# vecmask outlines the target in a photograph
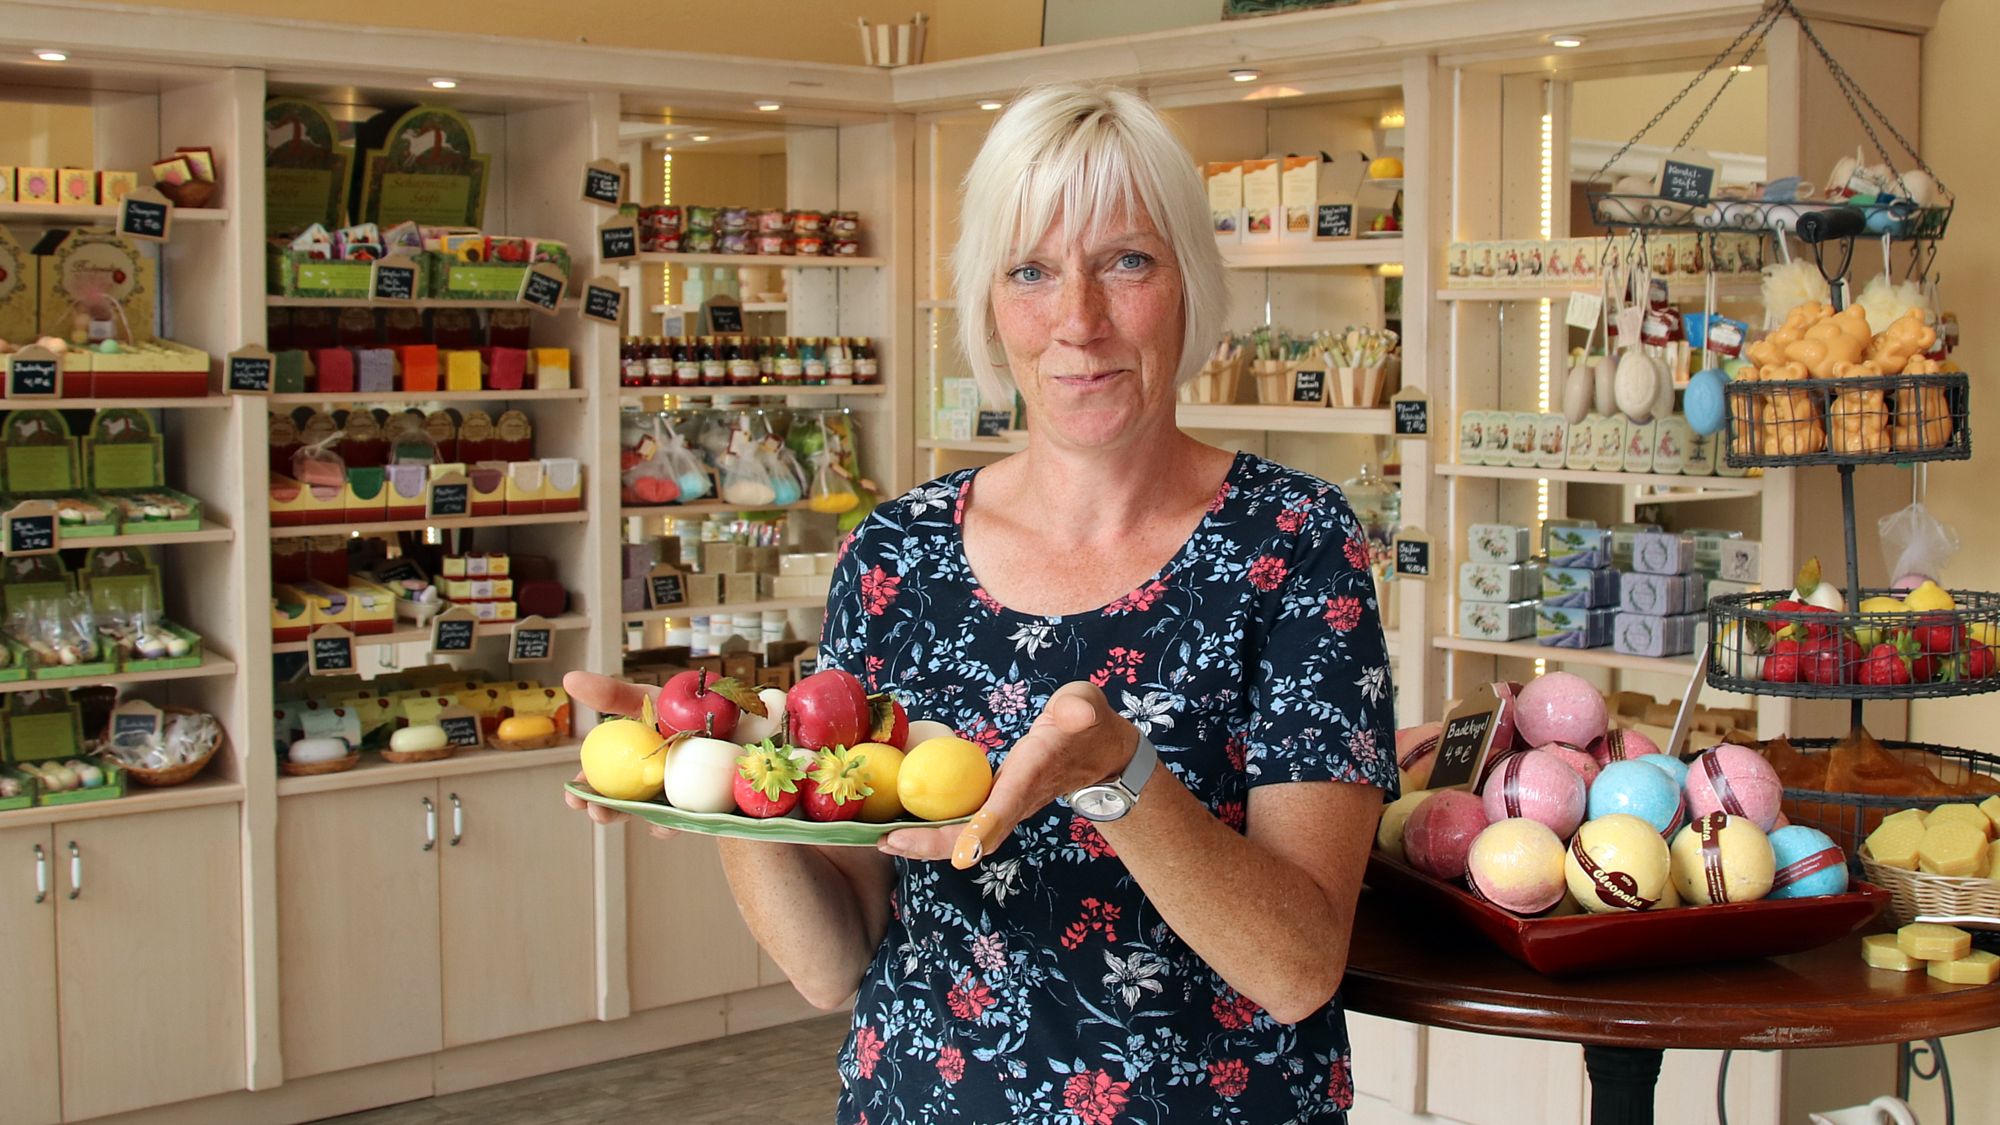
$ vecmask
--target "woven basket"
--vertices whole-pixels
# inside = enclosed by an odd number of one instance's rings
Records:
[[[1179,390],[1180,401],[1192,404],[1233,404],[1237,402],[1242,375],[1248,363],[1247,351],[1238,355],[1235,359],[1226,361],[1212,360],[1206,363],[1199,373]]]
[[[1887,866],[1875,861],[1864,846],[1859,854],[1867,880],[1889,891],[1892,896],[1891,910],[1900,925],[1910,924],[1919,915],[1983,919],[2000,928],[2000,883],[1987,878],[1945,876]]]
[[[456,750],[455,746],[448,744],[438,749],[415,751],[397,751],[386,749],[379,751],[379,755],[384,761],[397,764],[418,763],[446,759],[453,756]]]
[[[191,761],[160,769],[148,769],[119,763],[132,781],[144,786],[157,788],[174,786],[189,781],[202,772],[223,744],[224,732],[218,723],[216,737],[199,757]],[[162,709],[165,714],[195,714],[191,708],[169,706]]]
[[[358,750],[344,758],[310,763],[295,763],[285,760],[280,762],[280,768],[286,774],[296,776],[313,776],[343,772],[354,768],[360,763],[361,755]]]

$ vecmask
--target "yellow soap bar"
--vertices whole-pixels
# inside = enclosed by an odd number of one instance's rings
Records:
[[[1925,823],[1927,830],[1945,823],[1961,823],[1978,830],[1990,839],[1993,835],[1992,822],[1978,806],[1968,803],[1954,803],[1939,806],[1931,811]]]
[[[1989,844],[1984,831],[1959,821],[1949,820],[1941,821],[1934,814],[1925,829],[1919,848],[1919,869],[1925,872],[1949,876],[1983,876],[1990,871]]]
[[[1990,849],[1990,853],[1992,861],[1992,869],[1988,877],[1995,882],[2000,882],[2000,848]]]
[[[1925,827],[1921,820],[1909,818],[1903,813],[1897,813],[1887,818],[1867,837],[1866,848],[1876,862],[1904,870],[1917,870],[1920,847],[1925,835]]]
[[[1924,967],[1924,962],[1903,952],[1899,945],[1897,936],[1893,934],[1877,934],[1864,937],[1862,948],[1864,961],[1872,968],[1900,972],[1915,971]]]
[[[2000,795],[1994,795],[1987,798],[1977,806],[1983,814],[1988,818],[1991,829],[1990,834],[2000,835]]]
[[[538,389],[564,389],[571,387],[571,359],[569,350],[565,348],[538,347],[532,350],[531,356],[535,385]]]
[[[1927,814],[1923,809],[1909,808],[1900,810],[1885,817],[1881,823],[1886,824],[1912,821],[1920,826],[1927,823]]]
[[[2000,976],[2000,955],[1982,950],[1952,961],[1931,961],[1926,968],[1927,973],[1934,978],[1953,984],[1985,985],[1994,983]]]
[[[455,391],[474,391],[482,389],[482,373],[479,353],[475,351],[453,350],[442,353],[445,364],[446,390]]]
[[[1956,927],[1932,923],[1912,923],[1899,929],[1896,934],[1899,948],[1907,955],[1925,961],[1950,961],[1965,957],[1971,952],[1970,933]]]

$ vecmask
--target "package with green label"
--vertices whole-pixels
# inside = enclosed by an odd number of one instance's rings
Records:
[[[75,576],[64,566],[60,554],[24,556],[11,555],[0,561],[4,584],[0,584],[0,606],[4,606],[4,618],[0,623],[12,644],[6,652],[7,665],[23,667],[35,679],[65,679],[109,675],[117,671],[116,659],[104,657],[94,613]]]
[[[164,441],[147,412],[129,409],[114,409],[97,412],[83,441],[83,463],[87,486],[115,509],[124,530],[162,533],[195,531],[201,528],[202,505],[199,500],[164,485],[163,450]]]
[[[34,777],[36,804],[47,806],[64,805],[122,797],[127,789],[125,771],[118,765],[84,757],[80,709],[66,690],[22,691],[8,696],[0,713],[0,730],[4,730],[4,741],[0,741],[0,759],[20,773]]]
[[[147,548],[121,546],[93,548],[86,557],[83,581],[107,657],[114,655],[126,672],[143,672],[196,667],[202,663],[202,637],[166,618],[158,573]]]
[[[31,410],[11,411],[0,429],[0,463],[6,490],[14,496],[51,496],[78,491],[83,488],[77,445],[62,414],[56,410]]]

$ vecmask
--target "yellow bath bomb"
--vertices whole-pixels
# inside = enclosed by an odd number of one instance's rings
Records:
[[[1953,926],[1931,923],[1911,923],[1900,928],[1896,934],[1898,945],[1905,954],[1923,961],[1956,960],[1965,957],[1971,952],[1970,933]]]
[[[1909,972],[1922,969],[1926,963],[1902,951],[1897,936],[1892,934],[1877,934],[1864,937],[1862,948],[1863,959],[1871,968],[1900,972]]]
[[[1403,831],[1406,823],[1418,805],[1431,795],[1427,789],[1401,795],[1396,801],[1384,807],[1376,835],[1377,848],[1400,862],[1407,862],[1407,856],[1403,842]]]
[[[1940,822],[1935,815],[1925,829],[1919,848],[1918,867],[1923,872],[1951,876],[1983,876],[1990,871],[1989,843],[1983,830],[1962,822],[1950,821]]]
[[[1886,866],[1913,871],[1917,869],[1920,847],[1925,837],[1925,825],[1919,820],[1898,813],[1887,818],[1870,834],[1865,843],[1866,850],[1875,861]]]
[[[2000,955],[1981,950],[1952,961],[1931,961],[1925,969],[1931,977],[1950,983],[1973,985],[1989,985],[2000,979]]]
[[[1992,822],[1978,806],[1968,803],[1953,803],[1939,806],[1931,810],[1925,822],[1927,830],[1945,823],[1961,823],[1978,830],[1990,840],[1993,835]]]

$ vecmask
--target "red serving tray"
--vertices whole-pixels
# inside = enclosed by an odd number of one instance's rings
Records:
[[[1378,852],[1370,852],[1366,884],[1383,895],[1476,930],[1511,957],[1545,975],[1556,977],[1664,966],[1768,957],[1800,952],[1834,942],[1862,928],[1889,906],[1890,893],[1867,883],[1851,882],[1849,891],[1836,895],[1678,908],[1656,912],[1523,918],[1477,898],[1463,888],[1434,878]]]

